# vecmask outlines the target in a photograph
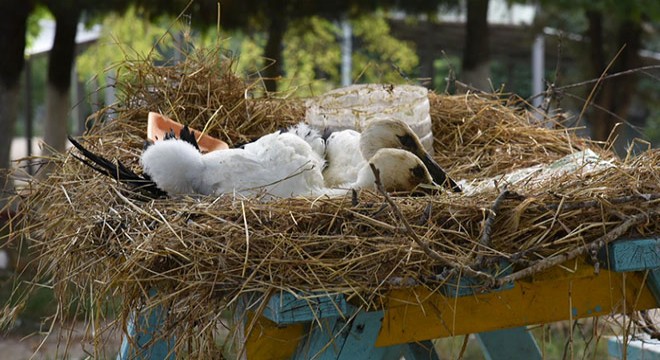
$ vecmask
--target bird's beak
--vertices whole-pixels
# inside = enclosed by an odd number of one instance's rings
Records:
[[[418,155],[426,167],[433,180],[437,185],[446,187],[451,189],[455,192],[461,192],[461,188],[451,179],[439,165],[426,151],[422,151],[421,157]]]

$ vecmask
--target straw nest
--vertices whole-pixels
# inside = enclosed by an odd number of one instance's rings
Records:
[[[119,295],[124,325],[130,310],[139,304],[167,303],[178,345],[193,343],[201,356],[211,352],[210,332],[221,320],[221,311],[235,303],[239,295],[251,292],[266,294],[278,290],[302,294],[317,292],[342,293],[356,305],[371,309],[380,307],[382,296],[394,286],[426,286],[435,290],[451,271],[482,277],[486,287],[501,282],[480,271],[503,258],[512,263],[514,279],[571,257],[592,253],[608,241],[623,236],[645,236],[659,233],[660,151],[650,151],[624,161],[612,159],[613,166],[585,175],[565,175],[540,186],[517,185],[472,195],[448,194],[420,197],[363,191],[356,198],[284,199],[270,202],[232,197],[189,197],[149,200],[83,166],[68,153],[57,157],[57,168],[46,180],[33,182],[22,198],[24,211],[15,231],[31,240],[40,257],[42,269],[53,276],[55,287],[64,293],[90,299],[99,307],[111,296]],[[214,52],[200,53],[175,66],[157,67],[141,62],[125,63],[117,85],[123,101],[98,114],[95,127],[84,137],[84,143],[95,152],[119,160],[139,172],[138,161],[145,135],[147,111],[157,111],[232,143],[248,140],[304,118],[304,102],[293,99],[250,98],[251,87],[233,75],[231,66]],[[575,136],[569,129],[531,126],[529,114],[501,98],[472,95],[448,96],[429,94],[437,160],[456,179],[478,179],[492,177],[516,169],[550,162],[588,147],[610,159],[612,155]],[[150,299],[147,293],[154,286],[161,291]],[[110,114],[114,121],[100,123]]]

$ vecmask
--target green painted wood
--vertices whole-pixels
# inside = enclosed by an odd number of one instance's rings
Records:
[[[631,239],[625,239],[614,241],[608,245],[606,254],[601,255],[602,258],[607,260],[608,265],[611,270],[618,272],[624,272],[648,270],[660,267],[660,237],[649,237],[651,238]]]
[[[660,341],[651,339],[642,341],[638,340],[630,340],[625,348],[625,358],[624,355],[624,347],[622,341],[622,337],[610,337],[608,340],[608,352],[611,357],[615,359],[640,360],[660,360]]]
[[[315,359],[322,360],[336,359],[338,353],[340,352],[346,337],[341,335],[341,330],[347,323],[338,317],[320,319],[320,325],[316,322],[311,322],[307,331],[307,335],[300,343],[292,359],[295,360]]]
[[[532,334],[523,326],[514,328],[478,333],[477,338],[484,354],[486,360],[541,360],[542,356],[539,348]]]
[[[265,309],[264,308],[263,316],[280,325],[284,325],[308,322],[320,319],[339,317],[349,312],[348,307],[343,295],[337,294],[332,295],[320,294],[307,294],[298,296],[288,293],[277,293],[271,296]]]

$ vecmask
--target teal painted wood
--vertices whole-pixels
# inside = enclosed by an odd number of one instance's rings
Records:
[[[381,327],[383,316],[383,311],[366,312],[360,311],[349,305],[345,318],[327,318],[320,321],[323,327],[319,327],[317,322],[311,322],[305,338],[301,342],[293,358],[297,360],[307,359],[330,360],[399,360],[405,355],[407,360],[437,359],[429,356],[429,349],[420,349],[418,344],[405,344],[386,347],[374,347]],[[431,344],[430,342],[425,342],[426,345]]]
[[[626,355],[624,358],[623,354],[624,348],[621,337],[610,337],[608,340],[608,349],[609,355],[615,359],[642,360],[660,360],[660,342],[657,340],[644,340],[646,341],[635,340],[629,341],[626,348]]]
[[[438,360],[440,359],[434,346],[431,341],[428,340],[417,343],[410,343],[403,346],[404,350],[403,356],[404,356],[406,360]]]
[[[343,346],[344,338],[341,333],[341,329],[345,326],[345,322],[338,317],[320,319],[320,327],[318,322],[310,322],[305,337],[300,343],[292,359],[295,360],[316,359],[318,360],[335,359]]]
[[[128,334],[124,334],[120,351],[116,360],[174,360],[176,357],[173,351],[176,337],[163,335],[162,333],[167,312],[162,306],[158,306],[144,313],[137,315],[138,321],[136,325],[134,317],[131,317],[127,329]],[[133,340],[132,342],[128,339],[127,335]]]
[[[485,289],[481,281],[472,277],[455,275],[447,279],[447,281],[440,289],[442,294],[448,297],[456,297],[467,296],[484,291],[488,292],[505,290],[513,288],[513,283],[507,283],[498,288],[492,289]],[[513,268],[508,261],[502,260],[495,266],[485,269],[479,269],[479,270],[492,275],[497,278],[512,274]]]
[[[264,308],[263,316],[280,325],[284,325],[307,322],[325,318],[340,317],[344,314],[348,313],[348,307],[343,295],[336,295],[317,294],[313,296],[302,295],[297,297],[289,293],[277,293],[271,296],[265,309]]]
[[[539,348],[532,334],[524,327],[513,328],[480,333],[476,335],[483,352],[486,360],[541,360],[542,356]]]
[[[345,330],[346,334],[344,343],[336,359],[341,360],[346,360],[359,359],[363,360],[400,359],[400,354],[397,358],[396,350],[401,346],[389,347],[375,347],[374,345],[380,331],[382,320],[384,315],[382,311],[366,312],[362,311],[357,313],[353,320],[349,322],[349,326]]]
[[[607,253],[604,257],[607,261],[611,270],[618,272],[641,271],[660,267],[660,237],[649,237],[651,238],[633,239],[624,239],[615,241],[609,244],[607,248]]]

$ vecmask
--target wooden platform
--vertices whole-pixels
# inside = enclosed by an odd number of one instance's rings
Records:
[[[601,267],[609,263],[609,268],[595,272],[595,267],[582,259],[570,261],[499,290],[483,293],[472,291],[431,291],[423,287],[395,290],[388,295],[385,310],[365,312],[345,300],[343,296],[319,294],[312,300],[297,298],[294,294],[282,293],[271,296],[262,315],[251,328],[247,340],[247,359],[377,359],[438,359],[430,339],[475,333],[488,359],[540,359],[541,355],[534,339],[525,326],[588,317],[613,314],[624,314],[657,307],[660,293],[660,237],[617,241],[607,247],[601,257]],[[163,341],[148,346],[168,350],[171,342]],[[148,322],[151,333],[158,331],[159,325]],[[153,352],[143,359],[164,359]],[[134,335],[138,344],[146,344],[139,335]],[[475,283],[461,280],[455,286]],[[149,339],[150,333],[145,333],[144,338]],[[131,350],[127,348],[123,353],[128,354]]]

